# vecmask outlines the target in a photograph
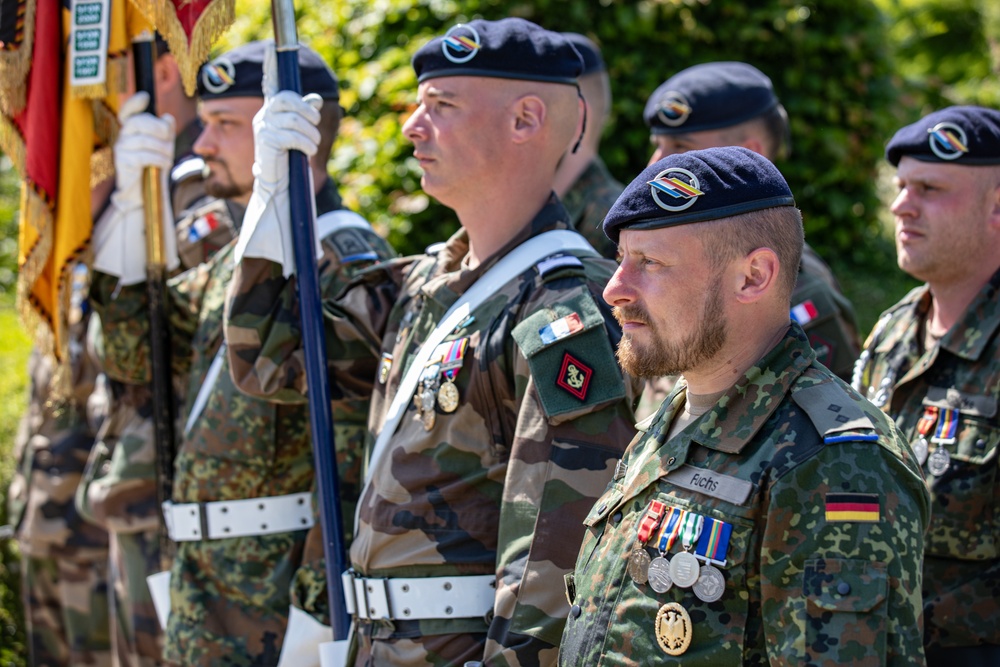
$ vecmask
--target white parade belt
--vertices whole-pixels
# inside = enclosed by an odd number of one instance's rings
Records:
[[[342,574],[346,606],[349,613],[363,619],[414,620],[460,618],[484,618],[493,610],[495,594],[495,575],[478,575],[412,578],[367,578],[356,576],[350,570]]]
[[[169,538],[175,542],[194,541],[284,533],[311,528],[314,524],[310,492],[239,500],[176,504],[168,501],[162,507]]]

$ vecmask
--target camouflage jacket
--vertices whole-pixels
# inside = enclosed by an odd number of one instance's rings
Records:
[[[850,381],[854,362],[860,350],[860,341],[853,306],[841,292],[831,270],[807,243],[804,248],[797,282],[791,299],[793,319],[804,329],[820,363],[824,364],[843,380]]]
[[[924,351],[924,326],[932,301],[927,286],[917,287],[882,316],[868,340],[856,371],[855,384],[894,419],[924,466],[932,503],[932,519],[926,538],[923,587],[926,643],[930,646],[967,646],[981,643],[1000,644],[1000,474],[997,454],[1000,450],[1000,299],[1000,270],[985,285],[957,323],[930,350]]]
[[[638,388],[623,379],[613,354],[621,333],[600,296],[614,266],[601,258],[567,256],[516,275],[447,336],[445,347],[465,350],[449,379],[432,366],[423,389],[454,381],[459,399],[450,413],[437,404],[420,410],[411,402],[362,496],[351,559],[355,572],[374,577],[496,575],[494,611],[485,618],[377,621],[355,621],[360,645],[356,664],[463,664],[464,660],[486,660],[490,665],[553,664],[567,609],[560,581],[570,567],[582,534],[580,522],[634,431],[631,406]],[[565,210],[554,196],[536,218],[490,259],[471,271],[462,263],[468,252],[468,237],[461,230],[437,253],[402,259],[372,268],[339,296],[326,302],[330,370],[335,385],[346,381],[340,358],[355,345],[382,357],[368,422],[374,435],[380,432],[389,406],[408,364],[449,306],[494,263],[526,239],[545,231],[568,227]],[[304,391],[297,340],[278,322],[257,314],[278,312],[268,308],[266,284],[255,284],[252,263],[244,262],[227,322],[234,373],[241,387],[253,393],[286,394],[289,387]],[[556,321],[577,323],[566,335],[544,342],[544,332]]]
[[[148,385],[125,383],[111,379],[108,383],[110,398],[108,415],[99,432],[83,480],[77,492],[77,509],[90,521],[115,532],[137,532],[155,530],[160,524],[162,515],[157,502],[155,445],[153,440],[152,395]],[[200,131],[200,123],[193,122],[179,132],[175,145],[176,162],[170,177],[173,211],[180,213],[176,217],[177,246],[182,271],[201,264],[236,237],[236,223],[227,202],[205,195],[203,175],[204,160],[190,151]],[[99,327],[92,327],[93,344],[102,359],[104,346]],[[178,407],[182,407],[185,386],[175,381]],[[179,433],[183,426],[182,420],[174,428]]]
[[[71,394],[60,398],[52,393],[51,382],[56,368],[54,359],[40,354],[37,348],[32,351],[28,364],[29,400],[14,443],[15,470],[7,495],[10,520],[15,527],[20,549],[25,556],[41,558],[71,555],[77,558],[106,558],[107,533],[87,523],[76,510],[73,499],[94,441],[96,425],[89,422],[87,416],[87,401],[94,389],[98,368],[84,345],[90,314],[85,295],[89,278],[85,267],[80,264],[74,272],[72,304],[70,315],[70,350]]]
[[[164,659],[182,664],[207,664],[233,655],[262,664],[276,661],[287,618],[291,580],[300,562],[307,530],[269,535],[179,543],[172,571],[171,608]],[[300,405],[282,405],[245,396],[235,388],[224,354],[223,364],[202,411],[193,418],[192,428],[183,431],[174,467],[173,500],[178,503],[201,502],[273,496],[309,491],[314,481],[307,409]],[[174,373],[187,383],[183,417],[187,419],[209,369],[223,342],[222,322],[225,293],[233,271],[235,240],[206,262],[168,281]],[[113,378],[132,383],[149,382],[145,285],[118,288],[114,279],[104,275],[95,282],[93,299],[104,329],[106,372]],[[366,413],[357,403],[334,396],[334,410],[340,421],[336,444],[338,451],[360,452],[364,442]],[[357,270],[371,263],[371,257],[359,257],[358,261],[344,263],[339,270],[326,272],[327,280],[343,282]],[[320,213],[339,208],[339,198],[330,184],[317,195],[317,209]],[[360,235],[376,248],[382,243],[372,231]],[[375,374],[374,360],[364,370],[364,378]]]
[[[600,157],[595,157],[573,185],[561,199],[576,230],[587,239],[600,254],[609,259],[616,259],[617,247],[603,232],[603,222],[608,212],[625,187],[610,174]]]
[[[683,408],[686,393],[683,381],[632,443],[605,493],[586,518],[587,534],[567,589],[573,605],[561,647],[560,663],[567,666],[678,664],[705,665],[908,665],[923,664],[920,624],[920,557],[930,504],[913,456],[890,420],[817,362],[800,328],[793,324],[784,339],[743,376],[710,410],[670,439],[666,438],[675,415]],[[703,533],[690,541],[694,553],[712,558],[723,577],[714,585],[652,587],[645,564],[662,549],[672,565],[682,550],[683,534],[671,544],[668,533],[701,517]],[[664,504],[657,523],[656,502]],[[697,578],[704,567],[687,570]]]

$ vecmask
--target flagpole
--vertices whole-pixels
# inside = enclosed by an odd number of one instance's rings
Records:
[[[152,375],[151,384],[157,483],[157,498],[161,507],[172,498],[173,467],[176,450],[174,423],[175,412],[166,292],[167,267],[164,233],[164,218],[161,169],[157,167],[145,167],[143,175],[143,195],[145,219],[147,290],[149,316]],[[154,66],[157,55],[154,37],[150,31],[144,31],[133,39],[133,53],[136,89],[150,94],[146,112],[156,114]],[[169,560],[173,552],[173,545],[166,534],[165,525],[161,520],[160,539],[160,552],[161,566],[169,566]]]
[[[340,508],[339,479],[335,456],[329,382],[327,372],[325,339],[315,250],[314,193],[310,190],[309,165],[306,155],[298,151],[289,151],[290,209],[296,272],[296,283],[301,314],[302,339],[305,357],[316,482],[323,538],[330,617],[335,641],[347,639],[350,622],[346,609],[341,574],[347,569],[343,543],[343,524]],[[272,0],[272,7],[280,89],[302,94],[302,90],[298,60],[298,42],[293,0]]]

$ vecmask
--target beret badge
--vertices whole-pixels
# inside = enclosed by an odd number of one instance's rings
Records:
[[[674,91],[669,91],[662,97],[657,106],[656,112],[658,120],[671,127],[676,127],[682,125],[688,118],[692,110],[686,99],[681,93]]]
[[[690,171],[680,168],[672,168],[661,171],[653,180],[648,181],[653,199],[660,208],[672,212],[679,212],[691,207],[704,192],[700,190],[700,185],[698,177]]]
[[[931,151],[940,159],[948,161],[957,159],[968,152],[968,140],[965,132],[956,124],[948,122],[941,122],[928,130],[929,136],[928,140]]]
[[[441,42],[441,48],[444,56],[453,63],[458,64],[466,63],[476,56],[481,46],[480,36],[473,26],[465,24],[458,24],[448,30]]]
[[[201,73],[203,86],[212,93],[217,94],[223,93],[235,84],[235,66],[230,60],[224,57],[221,57],[216,59],[202,69]]]

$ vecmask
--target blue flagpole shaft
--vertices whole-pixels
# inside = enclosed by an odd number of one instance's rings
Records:
[[[296,270],[296,282],[301,314],[302,340],[306,365],[310,418],[317,490],[324,545],[331,623],[335,640],[347,639],[350,623],[346,608],[341,573],[347,569],[343,541],[343,522],[339,506],[340,490],[333,438],[333,423],[330,405],[330,387],[327,371],[325,339],[317,265],[315,254],[314,194],[310,189],[308,157],[296,150],[289,153],[290,197],[290,212]],[[280,88],[301,94],[302,90],[298,59],[298,45],[292,0],[272,0]]]

